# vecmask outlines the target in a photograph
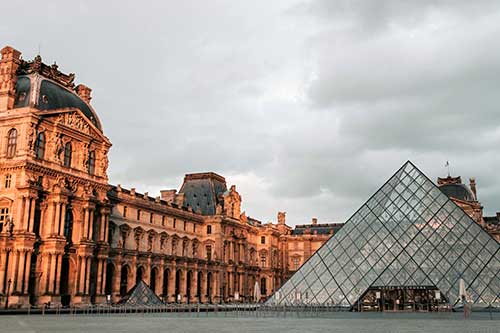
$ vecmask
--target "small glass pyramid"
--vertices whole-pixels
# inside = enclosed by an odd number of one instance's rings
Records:
[[[164,304],[160,299],[150,288],[142,279],[131,289],[128,292],[117,304],[123,305],[132,306],[155,306]]]
[[[352,308],[370,288],[435,288],[453,306],[459,299],[459,279],[464,280],[470,302],[479,307],[500,306],[500,244],[467,215],[464,211],[440,191],[438,187],[408,160],[338,231],[267,301],[271,304],[290,305],[298,304],[333,305]]]

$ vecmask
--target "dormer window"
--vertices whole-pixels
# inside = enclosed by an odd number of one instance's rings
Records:
[[[21,102],[25,100],[27,95],[26,92],[21,92],[18,97],[18,101]]]

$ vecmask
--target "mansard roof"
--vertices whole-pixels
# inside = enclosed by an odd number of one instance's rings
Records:
[[[183,184],[179,192],[184,194],[184,205],[192,208],[196,211],[200,211],[202,215],[216,215],[216,208],[218,204],[223,204],[221,197],[227,190],[225,178],[213,172],[206,172],[204,173],[200,173],[186,174],[184,180]]]
[[[74,82],[75,74],[65,74],[59,71],[58,66],[54,64],[50,66],[43,63],[41,57],[37,56],[33,61],[26,61],[22,60],[17,72],[16,93],[14,108],[26,107],[30,106],[42,111],[69,108],[75,108],[80,110],[98,129],[102,131],[100,122],[95,112],[88,102],[90,99],[90,89],[82,85],[75,87]],[[87,101],[83,99],[76,91],[82,87],[86,90]]]

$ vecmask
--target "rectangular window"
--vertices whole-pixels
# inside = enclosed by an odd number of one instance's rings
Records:
[[[297,270],[300,266],[300,259],[299,257],[296,257],[292,258],[292,265],[294,270]]]
[[[162,226],[166,225],[165,224],[165,216],[162,216]]]
[[[261,256],[261,267],[264,268],[266,267],[266,256],[267,255],[263,254]]]
[[[207,245],[206,248],[206,252],[207,260],[210,261],[211,261],[211,256],[212,250],[210,245]]]
[[[150,223],[153,223],[154,218],[154,214],[152,212],[150,215]]]
[[[5,187],[6,189],[11,187],[12,176],[11,174],[7,174],[5,177]]]
[[[127,206],[124,206],[123,209],[123,217],[127,217]]]
[[[207,225],[207,234],[211,234],[212,232],[212,226],[211,225]]]
[[[139,222],[141,215],[141,211],[139,208],[137,211],[137,219]]]
[[[174,217],[173,222],[173,227],[175,230],[176,226],[176,220]]]
[[[184,221],[183,226],[183,230],[186,231],[187,227],[187,223],[188,222]]]
[[[265,244],[265,236],[261,236],[261,244]]]
[[[8,219],[9,215],[9,208],[0,208],[0,232],[2,232],[5,225]]]

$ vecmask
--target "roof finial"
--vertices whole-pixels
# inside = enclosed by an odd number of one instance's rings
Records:
[[[451,177],[450,170],[450,165],[449,161],[446,161],[445,166],[447,169],[448,177]]]

